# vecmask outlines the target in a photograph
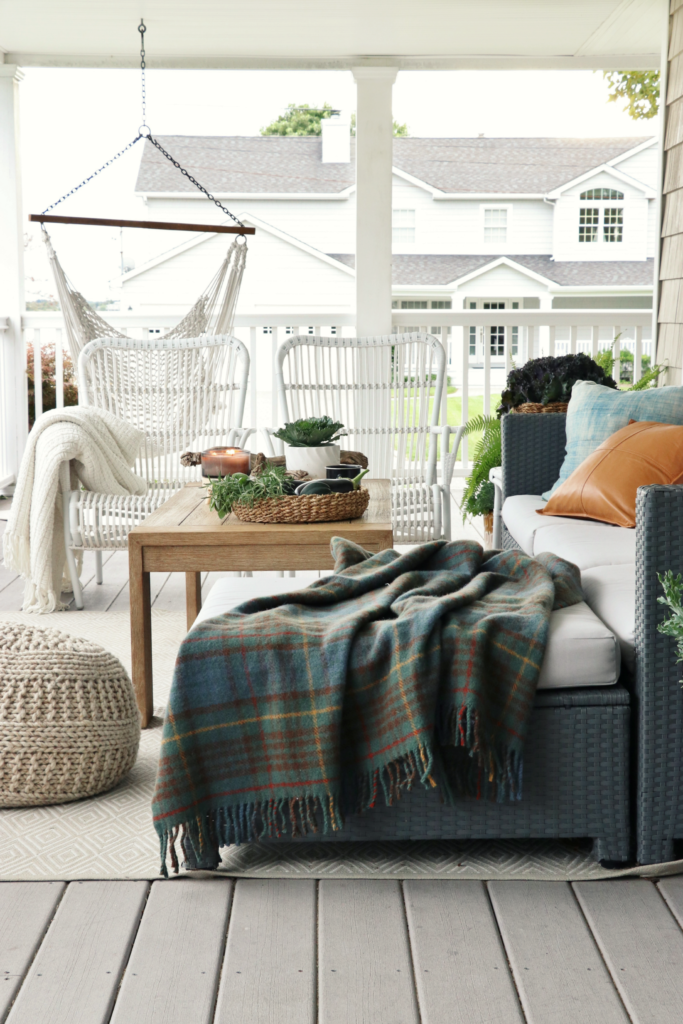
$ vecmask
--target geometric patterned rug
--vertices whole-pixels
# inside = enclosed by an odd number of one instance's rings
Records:
[[[71,803],[46,807],[0,810],[0,880],[154,879],[159,876],[158,842],[151,821],[151,803],[161,736],[161,715],[168,695],[177,648],[185,633],[185,614],[152,610],[155,716],[152,726],[142,732],[139,757],[130,774],[109,793]],[[586,880],[633,875],[658,876],[683,873],[683,860],[649,869],[606,871],[593,860],[587,843],[519,840],[471,840],[388,843],[259,843],[226,849],[220,872],[236,877],[359,878],[420,878]],[[118,657],[130,673],[129,611],[90,612],[85,611],[38,616],[5,612],[0,619],[53,628],[98,642]]]

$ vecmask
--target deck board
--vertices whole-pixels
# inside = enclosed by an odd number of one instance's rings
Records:
[[[240,879],[236,883],[215,1020],[215,1024],[314,1024],[316,1017],[316,919],[317,905],[315,881],[300,879]]]
[[[118,882],[95,881],[71,883],[68,887],[7,1019],[9,1024],[107,1024],[115,1000],[119,981],[127,960],[148,891],[148,883],[140,881]]]
[[[683,876],[673,876],[675,877],[665,878],[658,883],[658,889],[681,928],[683,929]]]
[[[0,1020],[4,1020],[19,987],[42,940],[66,887],[64,882],[0,883]]]
[[[322,880],[319,885],[319,1024],[418,1024],[419,1019],[401,887],[399,881],[377,880]]]
[[[524,1020],[515,988],[510,975],[504,949],[484,884],[478,881],[452,880],[411,880],[403,883],[405,900],[422,1024],[523,1024]]]
[[[495,913],[528,1024],[599,1024],[629,1024],[629,1019],[569,885],[561,882],[495,881],[488,885]]]
[[[187,879],[153,882],[147,905],[121,986],[110,1024],[208,1024],[212,1021],[234,883],[225,879],[202,881]]]
[[[683,933],[655,886],[643,879],[575,883],[574,888],[601,952],[634,1024],[679,1024],[683,1018]]]

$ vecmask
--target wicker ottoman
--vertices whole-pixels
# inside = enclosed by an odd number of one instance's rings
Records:
[[[80,799],[111,789],[135,764],[140,738],[140,719],[131,682],[122,664],[97,644],[56,631],[3,622],[0,626],[0,806],[12,807],[46,805]]]

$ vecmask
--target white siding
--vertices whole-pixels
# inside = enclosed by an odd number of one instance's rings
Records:
[[[354,307],[355,280],[349,273],[261,230],[249,242],[249,254],[237,311],[243,314],[264,314],[285,313],[289,310],[309,313],[313,321],[323,313],[351,313]],[[207,285],[215,273],[226,250],[226,236],[209,236],[207,240],[125,281],[123,285],[122,308],[144,313],[167,312],[185,313]]]
[[[657,178],[658,156],[656,140],[652,145],[640,152],[614,165],[618,170],[643,183],[654,189],[657,187]]]
[[[501,265],[466,282],[462,283],[453,304],[457,308],[461,307],[460,297],[489,297],[499,299],[512,299],[519,300],[524,297],[547,295],[549,290],[546,285],[511,267]]]

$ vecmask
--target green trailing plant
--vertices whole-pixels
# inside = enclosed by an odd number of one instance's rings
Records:
[[[251,477],[241,473],[234,474],[212,481],[208,486],[210,506],[222,519],[229,514],[235,504],[242,504],[252,507],[256,502],[270,498],[280,498],[293,494],[296,484],[286,473],[284,467],[268,465],[260,475]]]
[[[328,416],[315,418],[301,419],[286,424],[272,435],[293,447],[325,447],[336,443],[341,437],[346,435],[344,424],[334,421]]]
[[[668,608],[672,612],[671,617],[658,625],[658,631],[677,640],[677,663],[683,662],[683,580],[680,573],[674,577],[673,571],[669,570],[663,574],[658,573],[658,579],[664,591],[664,596],[657,597],[658,602]]]
[[[494,503],[494,486],[489,480],[490,470],[500,466],[502,461],[501,432],[501,423],[498,418],[487,415],[480,415],[468,420],[464,430],[465,435],[481,432],[481,437],[472,456],[472,469],[466,481],[461,508],[463,523],[468,516],[484,515],[493,511]]]

